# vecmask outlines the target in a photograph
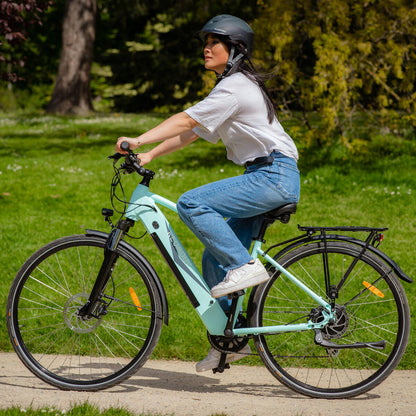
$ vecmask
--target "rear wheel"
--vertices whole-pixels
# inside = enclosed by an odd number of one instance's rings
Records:
[[[340,289],[334,308],[336,318],[335,322],[326,326],[321,333],[323,340],[336,345],[356,345],[350,348],[325,347],[315,344],[315,331],[294,332],[257,336],[254,341],[258,352],[266,366],[279,381],[300,393],[315,397],[330,398],[339,398],[355,396],[371,389],[384,380],[394,369],[399,362],[406,348],[410,327],[409,307],[404,291],[393,270],[373,253],[366,251],[357,263]],[[302,291],[278,271],[274,271],[270,281],[257,289],[253,300],[258,307],[250,326],[284,325],[304,322],[309,319],[319,320],[321,308]],[[323,253],[324,248],[322,241],[301,246],[283,256],[278,262],[310,288],[329,302],[325,287]],[[327,241],[329,271],[332,285],[338,285],[351,263],[359,256],[361,248],[344,242]]]
[[[130,376],[145,363],[156,345],[161,331],[162,321],[162,307],[158,291],[146,260],[137,258],[120,245],[117,251],[118,258],[109,282],[101,298],[101,304],[92,318],[81,317],[78,312],[87,301],[103,260],[105,240],[99,237],[76,235],[57,240],[42,248],[28,259],[16,276],[10,291],[7,304],[7,323],[9,335],[14,348],[25,365],[36,375],[48,383],[63,389],[80,390],[96,390],[106,388],[118,383]]]

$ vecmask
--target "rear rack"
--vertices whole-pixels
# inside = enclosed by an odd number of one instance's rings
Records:
[[[324,233],[327,231],[333,231],[356,232],[379,232],[384,231],[389,229],[387,228],[370,227],[358,226],[343,226],[331,227],[319,226],[315,227],[303,226],[298,225],[298,229],[302,231],[311,232],[313,233],[318,232]]]
[[[303,227],[298,225],[299,230],[304,231],[310,236],[319,231],[323,239],[324,249],[322,253],[323,259],[324,274],[326,287],[326,293],[330,300],[332,306],[334,307],[336,298],[338,298],[339,291],[345,282],[355,266],[362,257],[370,245],[377,247],[383,240],[383,236],[382,232],[389,228],[374,227],[352,226],[324,227]],[[338,285],[331,285],[327,246],[328,239],[334,238],[334,236],[328,235],[327,232],[333,232],[331,231],[354,232],[367,232],[368,235],[358,256],[352,261]]]

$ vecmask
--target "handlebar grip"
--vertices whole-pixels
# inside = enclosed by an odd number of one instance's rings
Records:
[[[126,141],[125,141],[121,143],[120,148],[124,151],[128,152],[130,148],[129,147],[129,143]]]

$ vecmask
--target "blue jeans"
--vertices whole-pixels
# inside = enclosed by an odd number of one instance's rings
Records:
[[[249,262],[251,258],[249,251],[253,237],[259,229],[264,213],[288,203],[297,203],[299,199],[300,187],[299,173],[295,160],[275,151],[272,165],[256,165],[248,167],[243,175],[229,178],[212,183],[207,184],[184,193],[179,199],[177,204],[179,217],[194,233],[205,246],[202,262],[202,274],[210,289],[223,280],[228,270],[237,268]],[[225,310],[229,309],[229,303],[226,297],[219,299],[221,305]]]

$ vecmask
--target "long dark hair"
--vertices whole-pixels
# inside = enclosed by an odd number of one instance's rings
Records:
[[[235,49],[234,56],[236,56],[240,53],[243,53],[243,57],[235,63],[232,67],[224,76],[225,77],[229,76],[235,73],[240,72],[259,86],[265,101],[267,107],[268,119],[269,123],[271,124],[277,115],[277,111],[272,97],[265,84],[265,83],[270,77],[270,76],[259,73],[255,68],[250,59],[244,52],[244,46],[232,41],[226,37],[221,37],[221,39],[227,46],[230,52],[233,47]]]

